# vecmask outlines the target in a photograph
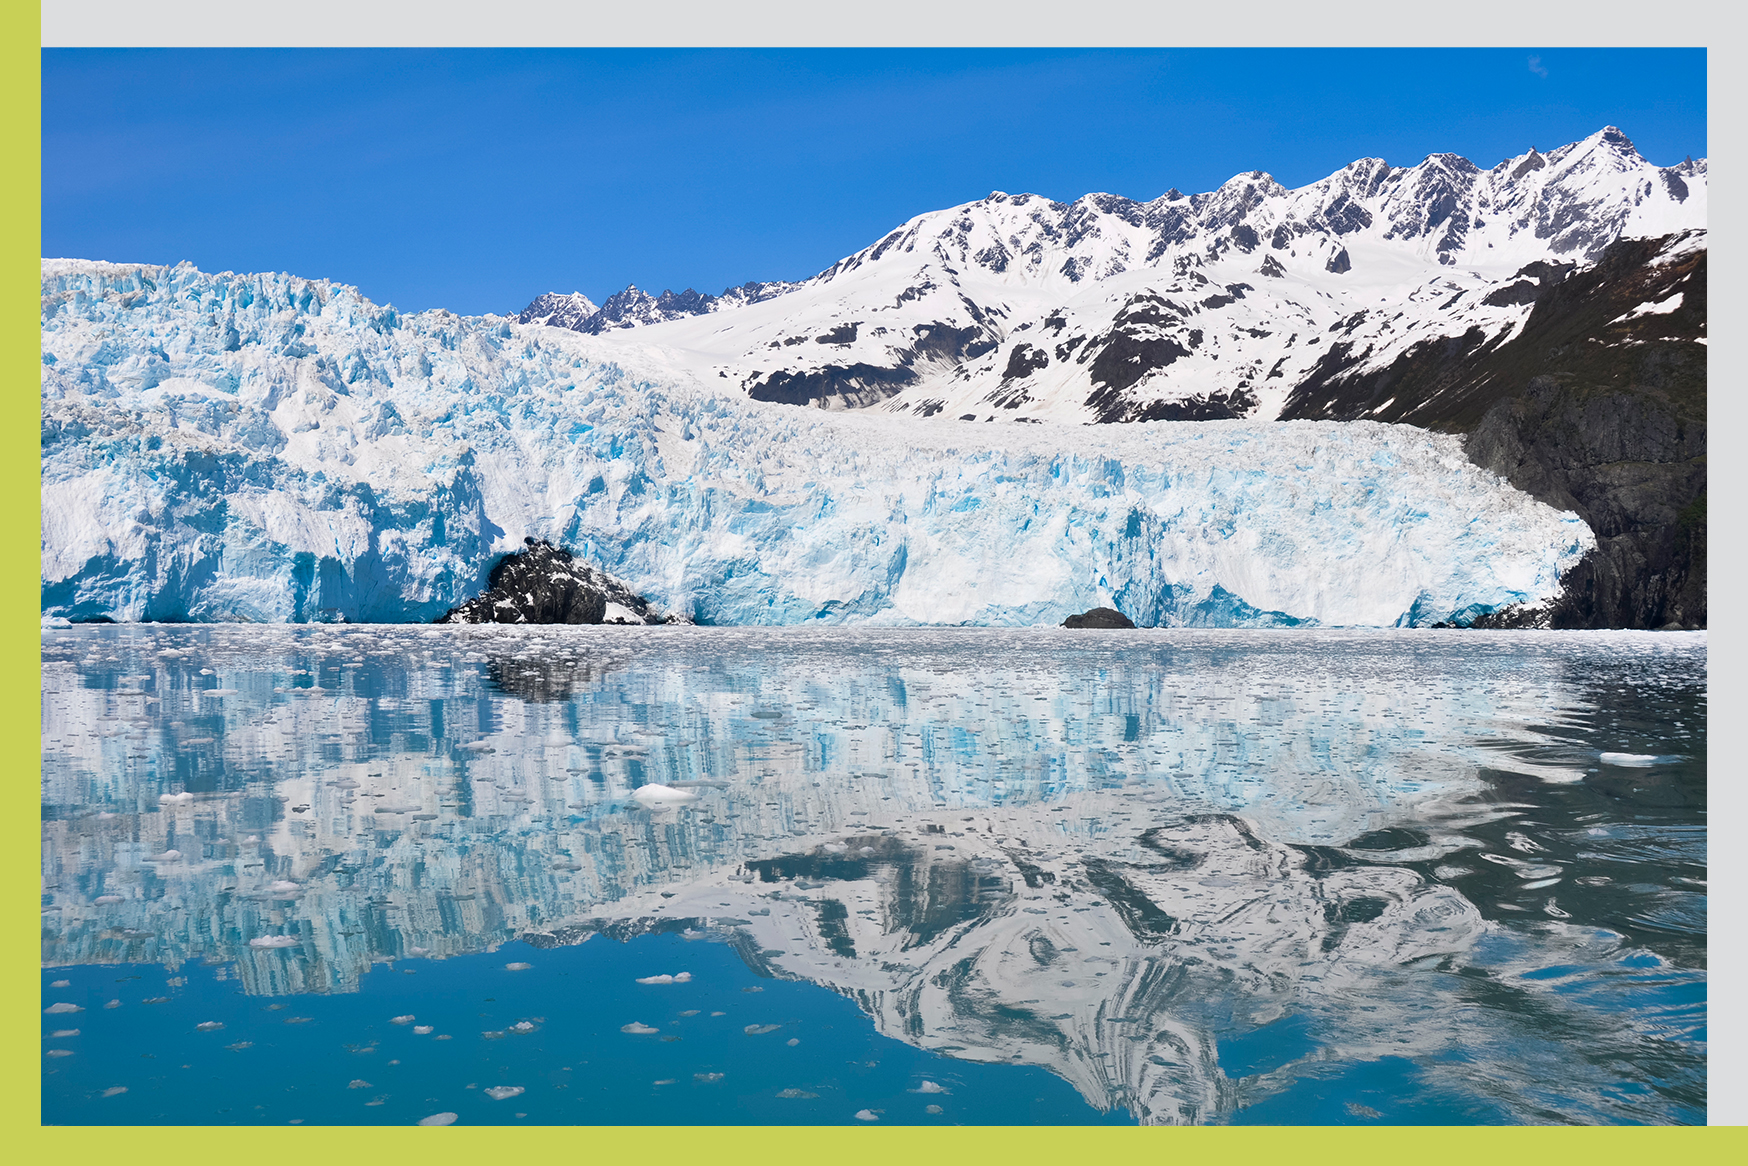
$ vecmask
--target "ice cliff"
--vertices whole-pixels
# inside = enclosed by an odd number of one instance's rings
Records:
[[[1053,624],[1092,606],[1116,606],[1143,625],[1424,625],[1547,597],[1595,540],[1582,520],[1539,503],[1470,463],[1455,438],[1387,424],[1240,421],[1087,427],[1044,422],[942,423],[884,414],[832,414],[758,402],[683,370],[661,350],[493,317],[464,318],[442,311],[405,315],[325,280],[71,260],[43,261],[42,605],[45,616],[126,620],[427,621],[479,591],[495,558],[534,536],[571,548],[669,610],[709,623]]]

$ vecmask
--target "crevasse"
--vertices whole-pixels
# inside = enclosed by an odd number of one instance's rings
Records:
[[[895,415],[833,414],[754,402],[679,369],[659,348],[441,311],[403,315],[344,286],[285,275],[206,274],[194,269],[50,259],[43,264],[43,614],[77,620],[426,621],[480,590],[493,559],[533,535],[573,548],[660,604],[705,623],[1039,624],[1097,605],[1115,605],[1143,625],[1423,625],[1547,597],[1595,539],[1579,518],[1543,505],[1467,461],[1456,437],[1378,423],[1155,423],[1120,426],[929,422]]]

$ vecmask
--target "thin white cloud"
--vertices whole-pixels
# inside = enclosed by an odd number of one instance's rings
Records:
[[[1532,55],[1528,57],[1528,70],[1545,79],[1549,74],[1547,68],[1542,65],[1540,56],[1536,55]]]

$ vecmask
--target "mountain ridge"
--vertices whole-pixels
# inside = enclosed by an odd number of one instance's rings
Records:
[[[1527,318],[1528,300],[1509,291],[1523,268],[1539,263],[1584,265],[1618,238],[1668,234],[1705,227],[1706,160],[1656,168],[1617,127],[1544,153],[1532,149],[1486,170],[1455,154],[1433,154],[1411,168],[1362,157],[1317,182],[1288,190],[1261,169],[1238,174],[1213,191],[1186,196],[1175,189],[1147,202],[1095,191],[1069,203],[996,191],[978,201],[919,215],[805,281],[743,285],[715,297],[692,291],[651,296],[632,286],[573,329],[660,347],[679,371],[735,382],[754,398],[831,408],[877,407],[920,417],[1092,421],[1276,416],[1322,358],[1312,349],[1335,324],[1385,366],[1413,343],[1478,329],[1502,341]],[[537,322],[538,300],[517,319]]]

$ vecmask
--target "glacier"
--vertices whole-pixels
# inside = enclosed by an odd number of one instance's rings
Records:
[[[661,346],[443,311],[402,314],[345,286],[283,274],[204,273],[192,267],[43,260],[42,610],[45,618],[133,621],[427,621],[481,590],[492,560],[535,536],[572,549],[669,610],[712,624],[1031,625],[1104,604],[1153,626],[1421,626],[1548,598],[1596,539],[1579,517],[1544,505],[1469,462],[1457,437],[1376,422],[1157,422],[1093,427],[1035,419],[925,424],[891,413],[833,413],[749,400],[737,385],[698,373]]]

